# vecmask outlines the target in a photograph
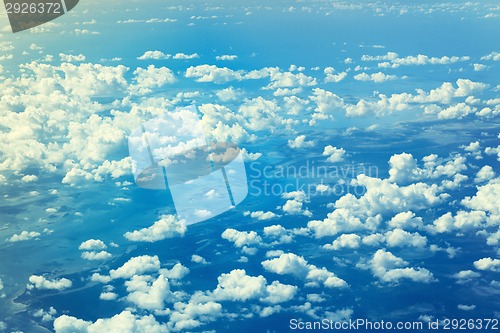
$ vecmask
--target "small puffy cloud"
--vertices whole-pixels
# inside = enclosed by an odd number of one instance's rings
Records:
[[[282,206],[282,210],[286,213],[292,215],[304,215],[310,217],[312,216],[312,214],[308,209],[304,209],[303,206],[303,202],[293,199],[291,200],[287,200],[285,204]]]
[[[132,332],[137,333],[141,332],[156,333],[168,333],[169,329],[164,325],[158,323],[153,315],[142,316],[133,314],[129,311],[124,311],[111,318],[103,318],[99,319],[94,323],[65,315],[58,317],[54,322],[54,327],[55,333],[83,333],[106,332]]]
[[[393,75],[388,75],[381,72],[376,72],[378,73],[369,74],[365,73],[361,73],[354,76],[354,79],[360,81],[371,81],[379,83],[379,82],[383,82],[397,79],[397,76]]]
[[[238,96],[237,92],[231,87],[217,91],[216,93],[217,97],[223,102],[229,102],[227,101],[237,100]]]
[[[456,279],[458,283],[465,283],[473,280],[481,276],[481,274],[477,272],[470,270],[463,270],[453,275],[453,279],[454,277]]]
[[[399,213],[392,218],[388,223],[389,226],[394,228],[409,229],[422,228],[423,226],[423,221],[421,217],[416,217],[415,213],[414,213],[410,211],[406,211],[408,212],[403,212]]]
[[[278,281],[274,281],[271,285],[266,286],[267,297],[261,298],[262,302],[274,304],[278,304],[286,302],[293,299],[298,290],[299,289],[295,286],[283,284]]]
[[[30,284],[26,285],[29,290],[34,288],[42,290],[62,290],[67,289],[72,287],[72,282],[68,279],[64,278],[51,280],[46,278],[42,276],[32,275],[29,279]]]
[[[489,257],[485,258],[483,258],[474,262],[474,265],[477,269],[487,271],[500,272],[500,259],[493,259]]]
[[[245,213],[244,211],[244,216],[246,216],[250,215],[250,217],[259,220],[268,220],[277,217],[278,215],[270,211],[266,212],[262,211],[257,211],[253,212],[247,211]]]
[[[489,212],[496,216],[500,216],[500,181],[496,178],[490,180],[487,184],[482,186],[478,186],[476,194],[472,197],[467,197],[462,200],[461,204],[468,208],[483,211]]]
[[[97,239],[90,239],[86,241],[81,243],[79,247],[79,250],[103,250],[107,248],[106,244],[102,241]]]
[[[168,59],[172,56],[170,54],[166,54],[160,51],[156,50],[154,51],[147,51],[141,56],[136,59],[141,60],[150,60],[148,59],[157,60],[163,60]]]
[[[466,311],[471,311],[475,309],[476,307],[476,305],[470,305],[461,304],[457,305],[457,307],[459,310]]]
[[[192,66],[186,70],[185,75],[188,78],[196,78],[196,82],[212,82],[218,84],[226,83],[230,81],[238,81],[242,79],[242,72],[234,71],[226,67],[221,68],[214,65],[208,65],[204,64],[206,65]]]
[[[161,275],[155,280],[151,282],[151,277],[146,276],[135,275],[130,280],[125,282],[128,294],[126,298],[128,302],[132,303],[139,308],[147,310],[161,310],[163,309],[168,298],[173,299],[173,295],[170,289],[170,285],[168,280],[165,276]]]
[[[191,260],[192,262],[204,265],[206,265],[210,263],[206,261],[206,259],[199,255],[194,254],[193,256],[192,254]]]
[[[72,55],[61,53],[60,52],[59,56],[62,62],[82,62],[86,60],[86,57],[82,54],[76,55]]]
[[[343,249],[341,248],[355,249],[359,248],[361,241],[361,237],[355,234],[343,234],[333,241],[333,243],[324,245],[323,248],[327,249],[336,250]]]
[[[486,65],[477,63],[474,63],[473,65],[474,71],[482,71],[486,69],[487,67]]]
[[[433,274],[424,268],[419,268],[407,267],[408,263],[402,259],[394,255],[390,252],[380,249],[375,253],[370,262],[370,267],[375,277],[379,278],[381,282],[393,283],[397,283],[402,279],[409,279],[416,282],[430,283],[430,282],[434,281]]]
[[[347,77],[347,72],[345,72],[335,73],[335,69],[331,67],[328,67],[324,69],[324,72],[326,75],[324,82],[330,82],[337,83],[343,80]]]
[[[112,257],[112,255],[106,251],[99,251],[101,252],[93,251],[84,251],[81,256],[83,259],[96,261],[99,260],[106,260]]]
[[[410,233],[402,229],[396,228],[396,229],[386,232],[385,237],[386,243],[388,247],[413,247],[422,248],[427,245],[427,238],[424,236],[422,236],[416,232],[414,233]]]
[[[200,56],[196,53],[190,54],[178,53],[173,56],[173,59],[182,60],[187,60],[199,58]]]
[[[314,265],[310,264],[302,257],[292,253],[283,253],[277,258],[270,259],[262,262],[262,266],[268,271],[282,275],[293,275],[306,281],[306,285],[315,286],[322,284],[326,287],[331,288],[343,288],[348,286],[346,282],[324,268],[320,269]]]
[[[230,61],[235,60],[239,57],[236,55],[223,55],[219,56],[216,56],[216,60],[219,61]]]
[[[170,269],[162,269],[161,268],[160,273],[169,279],[174,280],[179,280],[186,276],[191,271],[186,267],[181,264],[182,263],[177,263]]]
[[[143,273],[158,271],[160,268],[160,261],[158,256],[143,255],[143,256],[134,257],[130,259],[120,267],[115,270],[110,270],[110,278],[115,279],[121,278],[126,279],[136,275],[145,274]]]
[[[329,145],[324,148],[324,150],[322,154],[324,156],[328,156],[327,161],[330,162],[334,163],[343,161],[346,154],[346,152],[343,148],[339,148]]]
[[[146,94],[152,92],[152,88],[160,88],[167,84],[171,84],[177,81],[172,71],[168,68],[164,67],[157,68],[153,65],[149,65],[147,69],[137,68],[134,72],[135,77],[132,79],[136,82],[128,87],[133,92],[140,94]]]
[[[130,232],[125,233],[124,237],[131,241],[142,242],[154,242],[174,237],[183,236],[186,231],[186,226],[183,222],[178,220],[175,215],[162,215],[161,218],[150,227]]]
[[[21,181],[25,183],[34,182],[38,180],[38,177],[35,175],[26,175],[21,178]]]
[[[480,183],[488,181],[496,176],[495,172],[491,166],[487,165],[485,166],[484,166],[477,172],[476,177],[474,181],[477,183]]]
[[[26,231],[23,231],[19,234],[15,234],[8,239],[9,242],[13,242],[26,241],[40,236],[41,234],[38,232],[31,231],[31,232]]]
[[[315,143],[312,139],[311,141],[306,141],[306,136],[304,135],[299,135],[293,140],[288,140],[288,146],[291,148],[307,148],[312,147],[316,144]]]
[[[218,284],[216,288],[213,292],[216,300],[246,301],[253,298],[265,296],[267,280],[261,275],[256,277],[248,276],[244,270],[240,269],[236,269],[227,274],[223,274],[218,277]]]
[[[242,231],[238,231],[234,229],[228,228],[221,234],[222,238],[227,240],[233,242],[236,247],[241,247],[249,245],[258,245],[262,243],[261,237],[254,231],[246,232]]]
[[[115,300],[119,297],[118,296],[116,293],[112,292],[104,292],[100,294],[99,298],[102,300],[109,301]]]

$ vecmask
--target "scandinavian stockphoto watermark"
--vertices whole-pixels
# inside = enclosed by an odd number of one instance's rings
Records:
[[[248,194],[246,171],[242,151],[237,147],[229,143],[208,143],[204,133],[195,106],[180,108],[156,118],[149,120],[131,132],[128,139],[130,155],[132,159],[132,171],[137,185],[143,188],[170,191],[178,217],[188,225],[204,221],[227,211],[242,202]]]
[[[341,196],[347,193],[352,193],[358,196],[363,195],[366,191],[365,186],[356,186],[353,181],[361,174],[371,177],[379,178],[379,171],[378,167],[374,165],[356,164],[355,162],[338,164],[324,163],[324,161],[312,160],[304,160],[300,164],[272,165],[267,165],[258,161],[251,162],[248,166],[249,192],[250,196],[263,197],[267,197],[271,196],[278,197],[288,193],[298,191],[303,193],[307,199],[313,196]]]
[[[4,0],[5,9],[8,16],[11,28],[14,33],[35,27],[53,20],[67,13],[71,10],[78,4],[79,0]]]

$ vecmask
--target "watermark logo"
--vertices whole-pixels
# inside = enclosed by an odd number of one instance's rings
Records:
[[[19,32],[28,29],[35,27],[53,20],[65,14],[74,8],[78,4],[79,0],[3,0],[13,33]]]
[[[132,159],[132,169],[136,184],[143,188],[161,190],[169,189],[173,200],[178,217],[189,225],[206,220],[227,211],[242,202],[248,194],[246,171],[242,153],[239,148],[229,143],[208,143],[202,129],[201,122],[194,107],[186,107],[167,113],[146,122],[131,132],[128,139],[130,155]]]

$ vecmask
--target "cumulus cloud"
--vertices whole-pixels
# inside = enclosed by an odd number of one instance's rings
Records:
[[[253,211],[255,212],[246,211],[245,213],[244,211],[244,216],[248,216],[248,215],[252,218],[259,220],[268,220],[273,218],[278,217],[278,215],[272,212],[268,211],[269,212],[259,211]]]
[[[125,279],[133,277],[135,275],[139,275],[143,274],[147,272],[152,272],[160,270],[160,261],[158,256],[143,255],[143,256],[134,257],[130,259],[120,267],[116,269],[109,272],[109,274],[112,279],[116,279],[120,278]]]
[[[216,56],[216,60],[219,61],[230,61],[235,60],[239,57],[236,55],[223,55],[219,56]]]
[[[333,241],[333,243],[324,245],[323,248],[327,249],[336,250],[343,249],[341,248],[355,249],[359,248],[361,241],[361,237],[355,234],[343,234]]]
[[[315,144],[314,140],[306,141],[306,136],[304,135],[299,135],[293,140],[288,140],[288,146],[291,148],[306,148],[313,147]]]
[[[234,71],[226,67],[221,68],[214,65],[208,65],[204,64],[206,65],[192,66],[186,70],[185,75],[188,78],[196,78],[196,81],[201,82],[212,82],[218,84],[226,83],[232,81],[238,81],[242,79],[242,71]]]
[[[79,250],[103,250],[107,248],[106,244],[102,241],[97,239],[90,239],[86,241],[81,243],[79,247]]]
[[[477,269],[487,271],[500,272],[500,259],[493,259],[489,257],[485,258],[483,258],[478,260],[474,262],[474,265]]]
[[[175,298],[170,289],[170,285],[168,279],[161,274],[156,280],[152,280],[150,276],[146,276],[134,275],[130,280],[125,282],[128,294],[126,298],[129,302],[142,309],[151,310],[160,310],[164,308],[165,302],[169,299],[173,301]]]
[[[153,315],[142,316],[133,314],[127,310],[110,318],[105,318],[99,319],[94,323],[65,315],[58,317],[54,322],[54,329],[56,333],[83,333],[106,332],[133,332],[164,333],[168,333],[169,329],[164,325],[160,324]]]
[[[402,279],[409,279],[416,282],[430,283],[434,281],[433,274],[424,268],[419,268],[407,267],[409,263],[394,255],[390,252],[380,249],[374,255],[371,260],[369,265],[375,277],[377,277],[380,281],[388,283],[397,283]]]
[[[173,56],[173,59],[183,60],[187,60],[199,58],[200,57],[197,53],[189,54],[182,53],[178,53]]]
[[[268,271],[281,275],[293,275],[304,280],[310,286],[317,286],[321,284],[329,288],[343,288],[348,286],[345,281],[337,277],[334,273],[330,272],[324,267],[320,269],[314,265],[308,263],[304,258],[293,253],[283,253],[277,258],[267,260],[262,262],[262,266]]]
[[[29,279],[30,284],[26,285],[29,290],[34,288],[42,290],[62,290],[67,289],[72,287],[72,282],[68,279],[64,278],[58,279],[48,279],[42,276],[32,275]]]
[[[84,251],[81,256],[83,259],[90,260],[95,260],[93,261],[102,260],[106,260],[112,257],[112,255],[106,251],[101,251],[99,252],[95,251]]]
[[[376,72],[378,73],[369,74],[365,73],[361,73],[354,76],[354,79],[360,81],[371,81],[379,83],[379,82],[383,82],[397,79],[397,77],[398,76],[385,74],[381,72]]]
[[[171,57],[171,55],[170,54],[166,54],[160,51],[156,50],[154,51],[147,51],[141,56],[136,59],[141,60],[151,60],[149,59],[156,60],[161,60],[170,59]]]
[[[154,242],[174,237],[183,236],[187,229],[185,224],[183,221],[179,221],[175,215],[162,215],[160,219],[154,223],[151,227],[145,228],[131,232],[124,233],[124,237],[131,241],[142,242]]]
[[[250,245],[258,245],[262,243],[261,237],[254,231],[246,232],[242,231],[238,231],[232,228],[228,228],[221,234],[222,238],[234,243],[234,246],[239,247]]]
[[[167,84],[171,84],[177,81],[172,71],[168,68],[164,67],[157,68],[153,65],[149,65],[146,69],[141,68],[137,68],[134,72],[135,77],[133,79],[136,83],[129,86],[131,92],[139,94],[146,94],[152,92],[154,88],[160,88]]]
[[[9,242],[13,242],[26,241],[31,239],[35,239],[40,236],[42,235],[38,232],[30,231],[32,232],[24,231],[23,231],[19,234],[15,234],[11,236],[8,240]]]
[[[329,145],[325,147],[322,155],[324,156],[328,156],[327,161],[330,162],[334,163],[343,161],[346,154],[346,152],[343,148],[339,148]]]

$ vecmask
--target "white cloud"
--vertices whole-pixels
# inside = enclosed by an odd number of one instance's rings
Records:
[[[160,262],[158,256],[152,256],[144,255],[142,256],[134,257],[130,259],[120,267],[115,270],[112,270],[109,272],[112,279],[116,279],[121,278],[126,279],[131,277],[137,275],[143,274],[147,272],[158,271],[160,268]]]
[[[126,298],[129,302],[142,309],[151,310],[163,310],[165,303],[168,299],[174,300],[174,296],[170,290],[170,285],[168,279],[161,274],[156,280],[152,281],[150,276],[145,276],[135,275],[130,280],[125,282],[128,294]]]
[[[59,55],[61,61],[68,62],[81,62],[86,60],[86,57],[82,54],[76,55],[72,55],[61,53]]]
[[[409,279],[416,282],[430,283],[434,281],[433,274],[426,269],[417,267],[418,268],[407,267],[408,263],[402,259],[395,256],[390,252],[380,249],[375,253],[370,262],[370,267],[375,277],[379,278],[382,282],[393,283],[397,283],[402,279]]]
[[[90,239],[86,241],[81,243],[80,247],[79,245],[79,250],[103,250],[107,248],[106,244],[102,241],[97,239]]]
[[[266,279],[261,275],[255,277],[246,275],[245,270],[240,269],[236,269],[227,274],[223,274],[218,277],[218,284],[216,288],[213,292],[213,294],[216,300],[246,301],[250,299],[265,296],[266,292]]]
[[[191,260],[192,262],[204,265],[206,265],[210,263],[206,261],[206,259],[199,255],[192,254]]]
[[[485,258],[483,258],[478,260],[474,262],[474,266],[478,269],[481,270],[497,272],[500,272],[500,259],[493,259],[489,257]]]
[[[199,58],[200,56],[196,53],[190,54],[178,53],[173,56],[173,59],[183,60],[187,60]]]
[[[165,326],[158,323],[153,315],[143,316],[135,315],[126,310],[118,314],[111,318],[99,319],[94,323],[65,315],[58,317],[54,322],[54,329],[56,333],[90,333],[105,332],[116,333],[120,332],[141,333],[168,333],[169,329]]]
[[[49,280],[42,276],[32,275],[29,279],[30,284],[27,285],[27,288],[30,289],[36,288],[42,290],[62,290],[67,289],[72,287],[72,282],[68,279],[65,278]]]
[[[219,61],[230,61],[235,60],[239,57],[236,55],[223,55],[219,56],[216,56],[216,60]]]
[[[365,73],[361,73],[354,76],[354,79],[360,81],[371,81],[379,83],[379,82],[383,82],[397,79],[397,76],[393,75],[388,75],[381,72],[376,72],[378,73],[369,74]]]
[[[23,231],[19,234],[15,234],[11,236],[8,240],[9,242],[13,242],[26,241],[40,236],[41,234],[38,232],[30,231],[32,232],[24,231]]]
[[[118,296],[116,293],[112,292],[104,292],[100,294],[99,298],[102,300],[109,301],[115,300],[119,297]]]
[[[232,228],[228,228],[221,234],[222,238],[227,240],[233,242],[235,247],[242,247],[248,245],[258,245],[262,243],[261,237],[254,231],[246,232],[242,231],[238,231]]]
[[[136,59],[141,60],[147,60],[151,59],[156,60],[162,60],[171,58],[171,56],[170,54],[166,54],[160,51],[156,50],[154,51],[147,51],[141,56]]]
[[[153,65],[149,65],[146,69],[141,68],[137,68],[134,72],[135,77],[133,79],[136,83],[129,86],[130,91],[134,93],[141,94],[146,94],[152,92],[154,88],[160,88],[167,84],[171,84],[177,81],[172,71],[168,68],[164,67],[157,68]]]
[[[492,167],[488,165],[484,166],[477,172],[476,177],[474,181],[478,183],[480,183],[488,181],[494,178],[496,175]]]
[[[218,84],[227,83],[227,82],[236,80],[238,81],[242,79],[242,71],[234,71],[226,67],[220,68],[214,65],[208,65],[204,64],[206,65],[192,66],[186,70],[185,75],[188,78],[196,78],[196,82],[212,82]]]
[[[322,247],[326,249],[336,250],[343,249],[341,248],[355,249],[359,248],[361,241],[361,237],[355,234],[343,234],[334,240],[332,244],[327,244]]]
[[[154,242],[174,237],[183,236],[186,231],[186,226],[183,222],[178,220],[175,215],[162,215],[160,219],[154,223],[151,227],[145,228],[131,232],[124,233],[124,237],[131,241],[144,242]]]
[[[403,212],[399,213],[392,218],[388,223],[388,225],[394,228],[409,229],[413,229],[417,228],[418,229],[423,227],[423,221],[421,217],[416,217],[415,213],[414,213],[410,211],[406,211],[408,212]]]
[[[277,217],[278,215],[272,212],[268,211],[269,212],[259,211],[253,211],[255,212],[246,211],[245,213],[244,211],[244,216],[246,216],[250,215],[250,217],[259,220],[268,220]]]
[[[423,236],[416,232],[414,233],[410,233],[401,229],[397,228],[396,229],[386,232],[385,236],[387,247],[411,247],[424,248],[427,244],[427,237]]]
[[[467,305],[461,304],[457,305],[457,307],[459,310],[467,311],[471,311],[475,309],[476,307],[476,305]]]
[[[262,262],[262,266],[268,271],[282,275],[293,275],[306,281],[306,285],[311,286],[317,286],[321,284],[329,288],[343,288],[348,286],[346,282],[338,277],[333,273],[324,268],[319,269],[314,265],[310,264],[302,257],[292,253],[285,253],[276,258],[267,260]]]
[[[471,270],[463,270],[453,275],[454,278],[458,280],[456,281],[459,283],[465,283],[473,280],[481,276],[481,274],[477,272],[475,272]]]
[[[304,135],[299,135],[293,140],[288,140],[288,146],[291,148],[307,148],[312,147],[316,144],[315,143],[312,139],[311,141],[306,141],[306,136]]]
[[[497,217],[500,217],[500,180],[497,178],[495,178],[490,180],[487,184],[482,186],[478,186],[476,194],[472,197],[467,197],[463,199],[461,203],[465,206],[471,209],[479,210],[489,212]]]
[[[489,60],[500,61],[500,53],[494,51],[489,54],[480,58],[480,60]]]
[[[106,251],[99,251],[101,252],[94,251],[90,251],[92,252],[84,251],[81,256],[83,259],[90,260],[106,260],[112,257],[112,255]]]
[[[346,154],[346,152],[343,148],[339,148],[329,145],[324,148],[324,150],[322,154],[324,156],[328,156],[327,161],[330,162],[334,163],[343,161]]]

